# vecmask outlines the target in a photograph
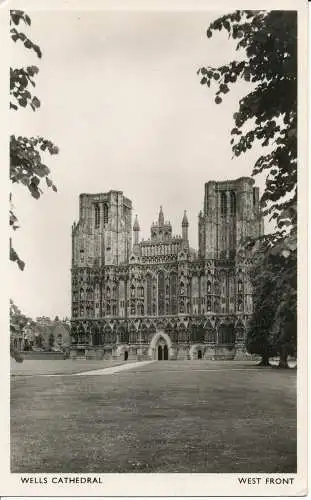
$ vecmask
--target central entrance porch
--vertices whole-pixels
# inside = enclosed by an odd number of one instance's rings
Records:
[[[148,351],[149,357],[154,360],[162,361],[163,360],[167,360],[171,359],[171,351],[172,343],[170,337],[164,332],[160,331],[155,334],[152,339]]]

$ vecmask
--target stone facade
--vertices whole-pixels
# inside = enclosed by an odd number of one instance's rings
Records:
[[[259,206],[259,191],[250,177],[240,179],[222,182],[209,182],[205,184],[204,207],[198,220],[199,248],[197,252],[189,247],[188,234],[189,223],[185,212],[181,222],[182,237],[173,236],[171,223],[166,221],[161,206],[157,222],[152,223],[149,240],[139,240],[140,229],[137,216],[132,229],[132,203],[119,191],[97,194],[80,194],[80,219],[72,228],[72,356],[81,355],[91,358],[142,359],[240,359],[247,357],[245,350],[245,339],[252,310],[252,289],[248,274],[249,260],[241,246],[241,241],[247,237],[257,237],[263,234],[263,221]]]

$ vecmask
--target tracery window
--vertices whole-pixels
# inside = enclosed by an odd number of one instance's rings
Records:
[[[103,206],[103,220],[104,224],[107,224],[108,222],[108,205],[105,203]]]
[[[218,335],[218,343],[221,344],[233,344],[235,341],[234,326],[232,325],[220,325]]]
[[[161,270],[158,274],[158,314],[161,315],[159,316],[164,315],[165,306],[165,302],[164,283],[164,272],[162,271]]]
[[[206,331],[206,336],[205,334],[206,342],[210,343],[214,343],[216,340],[216,333],[214,329],[208,328]]]
[[[171,310],[171,314],[175,315],[176,313],[177,315],[177,277],[176,273],[171,273],[170,276],[170,294]]]
[[[146,284],[147,306],[147,315],[151,315],[152,313],[151,307],[152,289],[152,284],[151,277],[152,276],[148,275],[146,277],[147,286]]]
[[[98,204],[95,204],[94,211],[95,209],[95,228],[99,228],[100,224],[100,208]]]
[[[225,192],[221,192],[220,199],[221,197],[221,215],[225,216],[227,213],[227,199],[226,194]]]
[[[231,191],[230,194],[230,199],[231,211],[231,215],[236,215],[236,196],[235,192]]]

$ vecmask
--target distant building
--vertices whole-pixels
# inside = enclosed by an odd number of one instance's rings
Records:
[[[259,206],[259,189],[255,187],[253,179],[244,177],[233,181],[215,182],[211,181],[205,184],[203,211],[199,213],[198,225],[199,247],[197,252],[189,248],[188,233],[189,222],[185,211],[181,221],[182,237],[173,236],[171,223],[165,220],[162,206],[156,222],[152,223],[148,241],[140,240],[140,228],[137,215],[132,228],[132,202],[119,191],[96,194],[81,194],[79,220],[72,228],[72,349],[77,353],[97,356],[148,359],[236,359],[245,355],[245,341],[249,320],[252,313],[252,289],[248,273],[249,261],[240,245],[246,237],[257,237],[263,234],[263,220]]]
[[[48,318],[38,318],[33,332],[33,340],[34,338],[33,347],[34,349],[51,350],[64,350],[69,348],[71,343],[70,326],[56,318],[53,321]]]

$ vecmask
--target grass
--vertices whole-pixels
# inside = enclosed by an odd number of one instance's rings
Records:
[[[11,472],[40,473],[176,472],[191,473],[294,473],[296,469],[296,370],[259,369],[250,364],[220,362],[157,362],[112,375],[74,377],[53,377],[27,376],[11,377]]]
[[[64,360],[25,360],[21,363],[18,363],[11,359],[11,375],[16,376],[59,374],[73,374],[90,370],[106,368],[123,364],[125,361],[107,360],[90,360],[80,359],[74,360],[70,359]],[[127,361],[129,364],[131,361]]]

